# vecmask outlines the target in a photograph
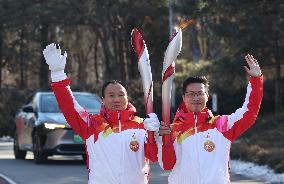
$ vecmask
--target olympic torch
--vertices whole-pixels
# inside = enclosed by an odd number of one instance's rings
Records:
[[[170,42],[165,52],[162,74],[162,116],[163,122],[167,124],[168,126],[170,125],[171,105],[171,94],[173,82],[173,77],[175,70],[175,61],[181,50],[182,44],[182,33],[181,28],[176,28],[176,30],[172,37],[171,36]],[[163,143],[169,143],[170,139],[170,135],[164,135],[163,138]]]
[[[150,64],[149,56],[147,48],[142,36],[138,30],[137,29],[133,29],[131,35],[131,40],[132,46],[136,53],[138,57],[138,70],[139,70],[142,81],[143,90],[144,94],[144,101],[146,112],[146,114],[153,112],[153,85],[151,69]],[[153,143],[154,141],[154,132],[150,131],[148,131],[148,142]]]
[[[171,96],[173,81],[173,77],[175,70],[175,61],[181,50],[182,44],[182,29],[185,29],[187,26],[195,24],[197,22],[193,19],[188,19],[186,20],[182,20],[180,23],[178,28],[176,28],[175,32],[170,39],[170,42],[166,50],[164,58],[162,76],[162,118],[165,123],[169,126],[170,126],[171,104]],[[164,144],[168,144],[170,140],[170,135],[163,135],[163,142]]]

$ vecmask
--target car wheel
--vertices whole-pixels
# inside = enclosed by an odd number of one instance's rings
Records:
[[[18,137],[16,132],[15,130],[14,136],[13,149],[15,158],[18,159],[25,159],[27,152],[28,151],[20,150],[18,142]]]
[[[46,162],[47,160],[47,156],[43,151],[41,144],[40,138],[36,132],[33,137],[33,148],[34,162],[37,164],[41,164]]]

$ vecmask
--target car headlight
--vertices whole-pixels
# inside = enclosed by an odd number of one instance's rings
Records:
[[[45,128],[48,129],[53,129],[51,130],[56,129],[65,128],[66,126],[67,125],[59,124],[58,124],[46,122],[47,123],[44,123]]]

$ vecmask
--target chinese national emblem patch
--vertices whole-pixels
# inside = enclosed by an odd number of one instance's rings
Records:
[[[130,148],[132,151],[137,152],[139,149],[139,144],[137,140],[136,139],[135,134],[133,134],[132,139],[130,143]]]
[[[212,141],[208,140],[206,140],[206,142],[204,144],[204,148],[206,151],[211,152],[215,149],[215,145]]]
[[[208,152],[212,152],[215,148],[215,146],[214,141],[213,143],[210,139],[210,135],[208,134],[206,137],[207,139],[204,144],[204,149]]]

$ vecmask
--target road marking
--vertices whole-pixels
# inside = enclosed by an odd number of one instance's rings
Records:
[[[6,176],[0,173],[0,177],[7,181],[9,184],[18,184]]]

